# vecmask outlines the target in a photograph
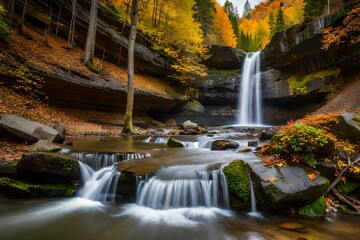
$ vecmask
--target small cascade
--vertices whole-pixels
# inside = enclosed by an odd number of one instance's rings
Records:
[[[197,207],[201,206],[206,207],[220,207],[229,208],[229,201],[226,178],[221,170],[216,170],[210,173],[208,171],[206,165],[186,165],[182,166],[173,166],[159,170],[156,175],[147,180],[143,180],[139,181],[138,189],[137,204],[155,209],[168,209],[190,207]]]
[[[78,152],[74,152],[69,155],[73,156],[90,167],[95,170],[99,170],[103,168],[104,167],[112,166],[116,163],[120,161],[127,160],[141,159],[151,157],[151,155],[150,154],[142,153],[94,153]]]
[[[118,172],[114,166],[105,167],[95,172],[88,171],[90,167],[86,167],[86,164],[81,163],[82,179],[84,179],[84,184],[83,188],[79,191],[78,196],[87,199],[97,201],[104,201],[115,202],[116,190],[118,181],[121,174],[122,173]]]
[[[260,65],[260,52],[253,53],[248,53],[245,58],[243,66],[241,84],[240,83],[238,110],[239,108],[238,124],[243,126],[256,125],[262,125],[262,109],[261,88]]]
[[[165,144],[168,142],[169,138],[170,137],[163,137],[151,136],[144,140],[144,142],[150,143],[154,143]],[[194,148],[198,148],[199,146],[199,142],[191,141],[184,141],[177,139],[176,140],[184,145],[184,147]]]
[[[261,217],[261,214],[257,211],[256,202],[256,198],[253,186],[253,184],[250,174],[248,173],[250,184],[250,190],[251,210],[248,214],[249,216],[256,217]]]

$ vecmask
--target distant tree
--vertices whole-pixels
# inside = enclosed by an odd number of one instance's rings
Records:
[[[268,21],[270,29],[270,33],[272,37],[275,34],[276,30],[276,19],[274,15],[274,11],[271,11],[269,14]]]
[[[251,10],[251,6],[248,0],[247,0],[244,5],[242,17],[246,16]]]
[[[133,127],[132,119],[134,99],[134,50],[137,30],[138,16],[138,6],[139,0],[132,0],[131,13],[131,26],[128,45],[128,64],[127,68],[128,72],[128,84],[127,99],[126,110],[124,120],[124,125],[121,133],[128,133],[132,134],[134,132]]]
[[[236,7],[234,7],[232,3],[227,0],[226,0],[224,4],[223,8],[227,14],[232,26],[233,31],[237,39],[239,36],[239,31],[238,27],[239,17],[238,12]]]
[[[50,32],[51,24],[52,16],[53,0],[50,0],[50,5],[49,16],[49,20],[46,26],[45,35],[45,42],[46,46],[49,46],[48,40],[48,36]]]
[[[215,4],[212,0],[195,0],[195,4],[193,8],[195,12],[193,18],[194,16],[195,21],[199,22],[201,24],[201,28],[205,36],[209,35],[213,33],[213,27],[214,15],[216,11]]]
[[[15,0],[9,0],[8,5],[9,12],[10,16],[10,20],[9,24],[10,26],[12,25],[15,9]]]
[[[19,33],[23,33],[23,29],[24,25],[26,12],[27,6],[27,0],[24,0],[23,10],[22,11],[22,15],[19,28]]]
[[[93,60],[95,48],[96,35],[97,23],[98,2],[98,1],[99,0],[92,0],[91,5],[89,16],[89,24],[86,42],[84,53],[83,62],[86,65],[93,64]]]
[[[284,31],[286,30],[286,26],[285,22],[284,13],[282,8],[280,8],[278,12],[278,14],[276,20],[276,32]]]
[[[236,37],[233,30],[228,16],[218,3],[216,3],[216,13],[214,19],[214,26],[213,24],[214,31],[214,35],[215,35],[217,39],[216,44],[224,45],[232,47],[236,47]]]
[[[322,13],[324,8],[324,4],[323,0],[304,0],[304,22],[307,23],[311,21]]]
[[[74,44],[75,26],[76,24],[76,8],[77,0],[72,0],[72,12],[70,24],[69,28],[68,41],[68,46],[70,49],[73,48]]]

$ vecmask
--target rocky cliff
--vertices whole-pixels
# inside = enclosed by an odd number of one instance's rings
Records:
[[[350,1],[334,15],[327,15],[317,19],[307,25],[296,25],[284,32],[278,32],[261,52],[261,63],[262,95],[264,106],[264,122],[271,124],[280,124],[292,119],[296,119],[314,111],[324,104],[327,97],[341,81],[338,77],[356,74],[360,65],[360,44],[348,46],[344,44],[337,48],[333,47],[326,51],[321,49],[322,29],[330,25],[335,26],[339,25],[346,15],[354,6],[353,1]],[[199,79],[195,86],[201,89],[202,94],[199,100],[205,105],[205,109],[211,109],[215,106],[234,109],[227,114],[235,115],[241,78],[239,63],[243,61],[245,54],[238,54],[233,51],[216,48],[212,48],[213,56],[205,63],[211,68],[210,73],[206,78]],[[226,59],[238,59],[242,60],[235,60],[236,64],[228,65]]]

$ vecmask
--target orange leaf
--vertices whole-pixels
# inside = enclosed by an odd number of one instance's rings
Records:
[[[262,179],[264,182],[276,182],[277,180],[277,178],[273,177],[272,178]]]
[[[316,179],[316,175],[314,173],[312,174],[308,174],[308,175],[310,179],[311,181],[312,179],[312,181]]]

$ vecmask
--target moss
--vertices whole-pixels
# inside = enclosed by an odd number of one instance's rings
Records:
[[[350,180],[348,180],[344,183],[339,184],[337,188],[338,188],[341,193],[348,194],[354,191],[358,188],[360,187],[360,183],[359,182],[355,182]]]
[[[0,186],[3,187],[8,187],[17,188],[17,189],[29,192],[30,191],[29,189],[32,185],[27,184],[10,178],[5,177],[1,177],[3,178],[0,178]]]
[[[100,74],[102,70],[102,68],[93,64],[89,63],[86,65],[89,70],[97,74]]]
[[[170,137],[167,143],[168,146],[171,147],[184,147],[184,144],[177,140],[172,137]]]
[[[221,75],[236,74],[240,73],[240,70],[239,69],[231,70],[218,69],[210,68],[211,69],[207,69],[209,70],[207,71],[209,75]]]
[[[228,183],[229,192],[234,196],[231,200],[231,204],[234,209],[239,210],[248,204],[250,199],[250,182],[247,170],[246,164],[241,160],[235,160],[223,169],[225,175]]]
[[[310,204],[309,204],[300,208],[299,210],[299,214],[304,216],[313,217],[325,216],[326,212],[326,204],[324,196],[322,196]]]
[[[326,69],[322,71],[314,72],[309,74],[301,75],[303,76],[298,75],[294,75],[292,76],[288,79],[289,87],[292,91],[297,91],[303,94],[306,94],[308,90],[306,86],[306,84],[310,81],[315,78],[323,78],[333,76],[335,76],[339,74],[340,70],[336,68],[335,69],[331,68],[330,69]]]

